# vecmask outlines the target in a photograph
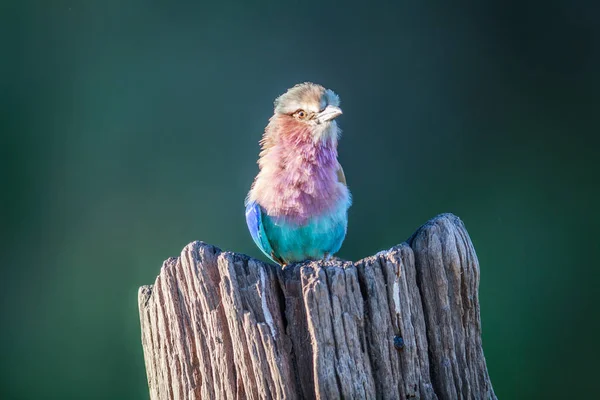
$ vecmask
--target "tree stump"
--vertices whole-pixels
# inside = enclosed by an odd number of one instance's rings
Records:
[[[154,285],[139,288],[139,303],[143,347],[151,399],[447,399],[496,399],[487,370],[482,347],[478,297],[479,265],[472,243],[460,219],[449,213],[433,219],[417,230],[407,242],[354,263],[338,260],[304,262],[283,268],[264,263],[240,254],[225,252],[197,240],[185,247],[180,257],[166,260]]]

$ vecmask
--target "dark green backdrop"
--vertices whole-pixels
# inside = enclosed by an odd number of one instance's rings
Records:
[[[367,2],[327,4],[323,2],[241,3],[189,1],[57,1],[0,1],[0,163],[2,218],[0,289],[0,397],[4,399],[144,399],[148,397],[136,305],[137,287],[153,282],[165,257],[177,255],[189,241],[200,239],[226,249],[261,257],[245,228],[243,201],[257,168],[258,141],[272,111],[272,100],[293,84],[309,79],[334,89],[342,98],[340,155],[354,198],[347,239],[339,255],[356,260],[403,241],[423,222],[441,212],[452,212],[464,219],[482,263],[480,292],[484,348],[494,388],[501,399],[591,398],[585,394],[597,392],[597,347],[598,189],[600,31],[599,8],[568,1],[524,2],[496,1],[473,5],[450,2],[399,2],[392,6]]]

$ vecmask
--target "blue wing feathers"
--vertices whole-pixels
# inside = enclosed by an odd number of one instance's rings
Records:
[[[269,259],[272,259],[272,254],[273,250],[267,238],[262,220],[262,212],[260,206],[255,202],[249,202],[246,206],[246,210],[245,212],[247,225],[254,242]]]

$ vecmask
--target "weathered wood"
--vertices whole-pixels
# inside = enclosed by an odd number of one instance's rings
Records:
[[[341,399],[496,399],[487,371],[482,348],[478,296],[479,266],[472,244],[462,222],[450,213],[433,219],[423,226],[405,243],[354,263],[336,260],[300,263],[283,269],[237,254],[225,252],[201,242],[190,243],[179,256],[166,261],[154,285],[140,288],[139,299],[143,345],[151,399]]]

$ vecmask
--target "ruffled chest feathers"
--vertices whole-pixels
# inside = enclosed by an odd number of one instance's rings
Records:
[[[349,202],[349,194],[345,185],[339,182],[337,173],[339,166],[337,159],[337,150],[334,143],[315,143],[311,140],[298,140],[297,138],[289,137],[269,149],[263,156],[260,163],[261,168],[250,194],[250,199],[258,202],[270,216],[282,219],[285,223],[305,224],[312,217],[320,216],[328,212],[332,212],[339,207],[341,202]]]

